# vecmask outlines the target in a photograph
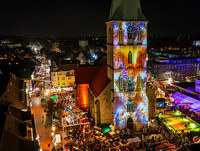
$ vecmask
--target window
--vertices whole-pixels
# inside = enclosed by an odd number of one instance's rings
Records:
[[[128,33],[128,39],[131,40],[132,38],[132,33]]]
[[[121,28],[119,28],[118,33],[119,44],[123,44],[123,29]]]
[[[133,42],[133,27],[131,26],[129,26],[127,30],[129,31],[127,31],[128,33],[128,42],[129,44]]]
[[[62,83],[62,85],[65,85],[65,83]]]
[[[65,77],[62,77],[62,80],[65,80]]]
[[[60,85],[60,82],[58,82],[58,85]]]
[[[71,77],[68,77],[68,80],[71,80]]]
[[[142,42],[142,31],[139,27],[138,32],[138,37],[137,42],[140,43]]]
[[[122,92],[123,89],[123,77],[124,76],[120,75],[119,80],[119,87]]]
[[[132,76],[130,75],[128,75],[128,89],[131,90],[132,90],[133,86],[132,88]]]
[[[58,80],[59,82],[59,77],[57,78]]]
[[[132,53],[133,52],[129,51],[128,56],[128,64],[132,64]]]
[[[129,100],[127,102],[127,112],[134,112],[134,103],[132,99],[130,97]]]

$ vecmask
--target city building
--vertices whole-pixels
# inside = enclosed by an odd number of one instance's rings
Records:
[[[87,46],[88,46],[88,40],[79,40],[79,47],[83,50],[85,51]]]
[[[80,52],[77,58],[77,60],[79,60],[81,65],[85,65],[87,63],[87,59],[86,58],[82,52]]]
[[[107,57],[107,61],[102,59],[100,65],[92,66],[81,66],[75,69],[76,94],[77,102],[77,107],[87,110],[95,120],[95,125],[102,124],[113,124],[117,130],[126,127],[139,131],[147,124],[148,118],[148,99],[146,93],[146,87],[147,43],[147,21],[141,11],[140,2],[137,0],[133,1],[129,0],[113,0],[110,15],[109,22],[107,22],[107,40],[108,44]],[[54,66],[55,72],[60,67]],[[83,57],[79,56],[79,61]],[[123,9],[122,13],[118,10]],[[127,13],[129,11],[132,13]]]
[[[121,128],[127,127],[138,131],[142,130],[143,126],[147,124],[148,120],[148,99],[146,93],[146,87],[147,49],[147,20],[143,14],[141,8],[139,0],[113,0],[112,3],[109,19],[107,23],[107,54],[108,76],[111,81],[111,85],[113,108],[113,122],[116,129]]]
[[[77,63],[70,63],[70,61],[65,61],[65,63],[63,62],[58,64],[58,67],[57,64],[56,65],[55,61],[53,61],[51,67],[51,83],[54,88],[60,88],[73,87],[74,89],[75,85],[75,75],[74,70],[77,66]]]
[[[31,93],[34,87],[34,81],[32,80],[33,78],[36,74],[36,62],[34,60],[30,59],[26,59],[20,60],[22,59],[17,60],[17,59],[13,62],[16,62],[15,65],[13,65],[12,71],[16,76],[20,78],[20,93],[22,97],[21,96],[21,101],[25,102],[26,106],[26,107],[30,107],[30,91]]]
[[[21,94],[20,91],[20,79],[16,76],[13,74],[0,74],[0,103],[12,104],[14,106],[20,109],[26,109],[26,101],[21,99],[23,96],[22,92]]]
[[[22,47],[22,44],[20,42],[16,42],[13,40],[9,39],[5,39],[0,41],[0,46],[10,48],[18,48]]]
[[[59,88],[68,87],[74,87],[75,81],[75,79],[74,70],[64,71],[58,70],[60,71],[52,72],[51,73],[51,78],[52,86],[56,88],[61,87]]]
[[[107,77],[107,62],[108,61],[104,60],[101,65],[95,66],[89,66],[76,68],[75,72],[76,82],[76,91],[77,107],[82,108],[80,109],[88,110],[91,115],[95,120],[95,125],[102,124],[108,124],[112,123],[113,119],[113,117],[112,110],[113,112],[112,103],[111,91],[110,89],[111,85],[110,81]]]
[[[10,151],[14,150],[19,151],[37,151],[39,148],[38,141],[37,143],[36,136],[35,125],[33,116],[30,111],[23,111],[12,106],[9,106],[6,115],[4,112],[5,118],[4,126],[3,128],[2,135],[0,135],[0,150],[3,151]],[[7,143],[10,142],[11,144]]]
[[[194,46],[196,47],[200,47],[200,40],[194,40],[193,43]]]
[[[173,81],[194,81],[194,80],[199,78],[200,74],[199,70],[200,64],[200,59],[198,58],[184,58],[182,59],[175,59],[161,60],[157,60],[153,62],[152,61],[151,67],[152,65],[151,71],[153,76],[155,80],[162,81],[167,80],[171,77]]]
[[[56,52],[60,52],[59,44],[60,46],[59,42],[53,42],[52,45],[52,51]]]

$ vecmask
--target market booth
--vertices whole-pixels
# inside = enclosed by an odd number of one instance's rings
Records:
[[[138,137],[134,137],[136,138],[131,138],[127,139],[128,143],[138,148],[139,148],[141,143],[141,139]]]
[[[164,114],[162,114],[158,115],[158,117],[162,123],[172,131],[172,132],[177,133],[181,133],[185,132],[184,133],[193,131],[196,132],[200,131],[200,124],[199,124],[190,118],[186,116],[186,115],[179,111],[175,111],[175,112]]]
[[[171,98],[173,101],[174,105],[176,105],[185,109],[189,111],[194,113],[196,116],[200,118],[200,100],[198,100],[196,99],[181,93],[178,92],[174,93],[172,96],[171,94]]]

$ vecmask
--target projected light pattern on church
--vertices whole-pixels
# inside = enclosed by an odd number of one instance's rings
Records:
[[[131,118],[135,124],[147,124],[148,114],[148,99],[146,95],[146,68],[147,64],[146,60],[147,46],[147,22],[113,22],[114,36],[114,49],[113,55],[114,75],[114,99],[115,97],[114,106],[114,118],[115,126],[119,128],[124,128],[127,124],[127,120]]]

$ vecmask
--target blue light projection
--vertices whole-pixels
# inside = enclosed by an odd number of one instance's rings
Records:
[[[113,22],[114,38],[113,40],[114,46],[113,58],[114,68],[114,123],[116,128],[124,128],[126,125],[127,119],[131,117],[134,123],[143,125],[147,124],[148,118],[148,99],[146,93],[146,69],[147,61],[146,63],[147,45],[147,22],[141,22],[135,21],[137,22]],[[133,104],[132,110],[127,111],[127,105]],[[133,101],[133,103],[128,103],[128,101]]]

